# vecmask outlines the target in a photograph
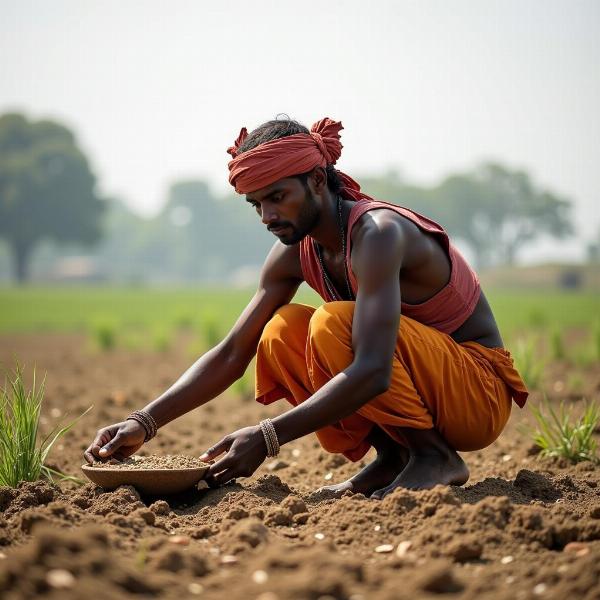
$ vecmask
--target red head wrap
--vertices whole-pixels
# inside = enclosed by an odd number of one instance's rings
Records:
[[[238,155],[237,152],[247,137],[248,133],[246,127],[242,129],[233,146],[226,151],[234,158],[228,163],[230,173],[229,180],[239,194],[245,194],[263,188],[283,178],[307,172],[318,166],[324,167],[330,164],[335,164],[340,157],[342,148],[339,132],[343,128],[341,123],[326,117],[312,126],[309,134],[300,133],[268,141]],[[341,195],[356,200],[365,197],[360,191],[360,186],[348,176],[338,171],[344,186]]]

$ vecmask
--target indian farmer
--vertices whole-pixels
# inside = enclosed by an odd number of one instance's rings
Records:
[[[340,123],[325,117],[309,129],[290,119],[271,120],[248,134],[245,127],[230,150],[229,181],[256,211],[263,224],[277,239],[262,268],[257,291],[225,339],[195,362],[167,391],[122,422],[100,429],[84,455],[88,461],[129,457],[163,425],[216,397],[241,376],[256,355],[256,400],[266,405],[284,397],[293,406],[286,413],[228,434],[201,457],[212,462],[206,480],[214,487],[241,476],[250,476],[268,456],[276,456],[281,446],[315,431],[323,448],[357,462],[374,446],[377,458],[350,479],[327,488],[338,492],[350,490],[381,499],[397,487],[421,489],[440,484],[464,485],[470,471],[457,452],[486,448],[500,435],[509,417],[512,399],[522,408],[529,394],[504,346],[493,315],[477,277],[439,224],[406,208],[376,200],[362,193],[357,183],[334,167],[341,154]],[[317,308],[290,302],[304,280],[321,295],[325,303]]]

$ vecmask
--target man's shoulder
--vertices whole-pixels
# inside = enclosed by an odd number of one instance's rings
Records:
[[[375,236],[382,236],[390,238],[399,237],[411,239],[420,234],[419,227],[409,218],[391,206],[377,206],[363,213],[357,220],[352,230],[352,241],[353,245],[358,244],[365,238],[371,238]]]
[[[263,276],[279,279],[293,279],[302,280],[303,276],[300,259],[300,244],[286,245],[277,240],[272,247],[263,265]]]

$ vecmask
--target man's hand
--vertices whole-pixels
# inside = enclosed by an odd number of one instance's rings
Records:
[[[236,431],[226,436],[202,455],[200,459],[204,461],[209,461],[225,452],[225,456],[210,466],[205,479],[210,487],[216,487],[238,477],[247,477],[251,476],[267,456],[267,449],[263,434],[260,426],[251,426]]]
[[[94,440],[84,453],[84,457],[88,463],[99,461],[103,461],[113,458],[121,460],[133,454],[143,445],[146,434],[144,427],[135,420],[130,419],[101,429],[97,432]]]

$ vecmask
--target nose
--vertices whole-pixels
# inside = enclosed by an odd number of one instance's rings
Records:
[[[268,204],[263,202],[261,208],[261,219],[263,224],[268,225],[272,223],[277,222],[279,218],[273,206],[269,206]]]

